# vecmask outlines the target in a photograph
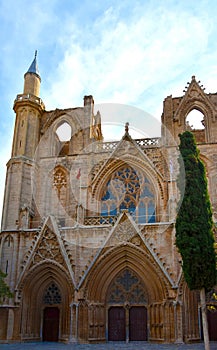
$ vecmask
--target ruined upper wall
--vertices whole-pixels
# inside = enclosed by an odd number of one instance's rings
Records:
[[[187,84],[186,90],[184,90],[185,94],[181,97],[172,97],[172,95],[168,96],[164,101],[163,107],[162,122],[162,135],[165,139],[165,144],[171,144],[170,137],[174,138],[177,143],[179,143],[179,139],[178,135],[183,132],[189,128],[188,124],[186,123],[186,119],[188,115],[191,111],[195,109],[201,112],[204,116],[203,125],[204,123],[204,135],[198,134],[198,142],[208,143],[212,143],[217,141],[217,93],[209,94],[205,94],[203,86],[199,84],[201,83],[196,81],[195,76],[193,76],[191,82]]]

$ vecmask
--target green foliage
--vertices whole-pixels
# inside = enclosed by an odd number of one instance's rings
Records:
[[[6,283],[5,284],[4,278],[8,275],[4,274],[0,269],[0,304],[2,304],[4,300],[5,296],[6,297],[10,298],[14,296],[13,295],[10,290]]]
[[[176,244],[182,257],[183,263],[183,271],[186,282],[191,290],[204,288],[209,291],[216,283],[216,256],[214,246],[214,240],[212,214],[211,206],[207,186],[206,174],[204,165],[200,159],[199,154],[193,134],[186,130],[180,137],[180,157],[179,162],[181,165],[181,156],[184,163],[185,171],[185,191],[176,220]],[[180,172],[178,179],[178,186],[180,191],[182,190],[184,181],[183,176],[183,172]]]

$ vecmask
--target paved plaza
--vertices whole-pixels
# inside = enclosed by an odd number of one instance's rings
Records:
[[[42,342],[38,342],[36,343],[27,343],[5,344],[0,344],[0,350],[61,350],[117,350],[121,349],[128,350],[136,350],[134,349],[143,350],[204,350],[204,343],[188,344],[152,344],[145,342],[132,342],[127,344],[123,342],[111,342],[103,344],[70,344]],[[210,350],[217,350],[217,342],[210,342]]]

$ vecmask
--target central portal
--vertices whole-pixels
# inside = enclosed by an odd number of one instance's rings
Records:
[[[147,341],[147,311],[146,307],[140,306],[130,307],[129,311],[123,307],[110,307],[108,314],[108,341],[124,341],[128,339],[131,341]]]
[[[108,341],[147,341],[147,297],[145,288],[142,282],[133,272],[128,269],[126,269],[119,274],[112,283],[108,293]]]

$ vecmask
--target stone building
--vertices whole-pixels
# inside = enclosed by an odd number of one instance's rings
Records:
[[[40,79],[36,56],[24,77],[24,91],[15,98],[14,107],[16,117],[11,158],[8,162],[0,240],[0,269],[7,274],[6,281],[15,295],[12,299],[5,299],[0,307],[0,342],[23,341],[104,342],[111,340],[120,341],[188,342],[200,340],[202,335],[198,294],[189,291],[183,278],[180,257],[175,246],[175,218],[180,195],[177,190],[176,179],[179,170],[177,158],[178,154],[179,133],[191,127],[188,122],[188,115],[193,109],[202,112],[203,122],[202,128],[192,129],[196,137],[202,158],[206,166],[215,222],[217,218],[217,94],[207,94],[194,76],[181,97],[167,96],[163,105],[161,137],[134,139],[130,136],[130,127],[127,122],[120,142],[104,142],[101,127],[101,114],[94,111],[94,101],[92,96],[85,96],[83,107],[47,111],[40,97]],[[211,339],[216,340],[216,314],[208,313]],[[69,137],[62,138],[60,131],[65,128],[69,131]]]

